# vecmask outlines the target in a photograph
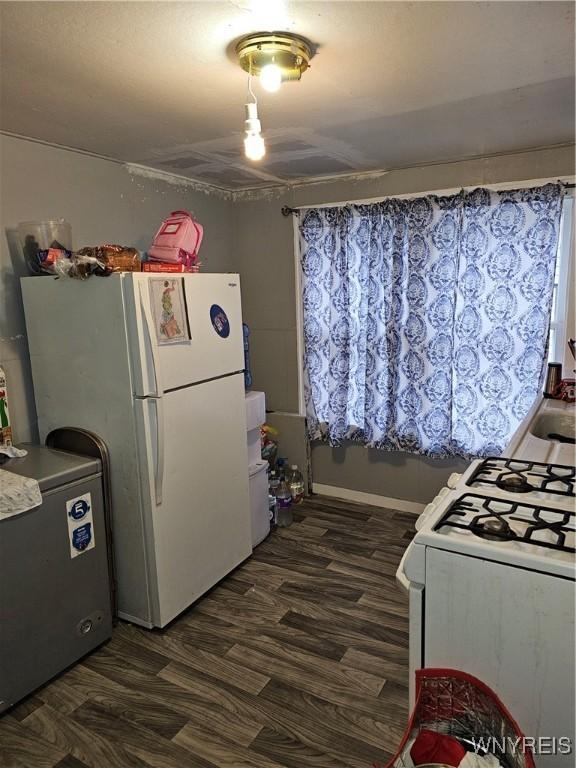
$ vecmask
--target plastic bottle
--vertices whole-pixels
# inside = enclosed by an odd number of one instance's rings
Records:
[[[278,458],[276,462],[276,470],[277,474],[281,481],[286,480],[287,460],[284,458]]]
[[[292,498],[290,489],[287,483],[283,480],[280,484],[276,493],[277,507],[277,523],[279,527],[287,527],[292,524],[293,520],[292,505]]]
[[[269,475],[269,491],[272,495],[276,496],[277,491],[280,484],[280,478],[278,474],[275,470],[272,470]]]
[[[245,385],[245,389],[248,390],[251,388],[253,380],[252,378],[250,362],[250,331],[249,326],[245,323],[242,324],[243,332],[244,358],[245,368],[244,373]]]
[[[304,483],[302,474],[296,465],[292,465],[289,477],[289,486],[291,493],[293,505],[302,503],[304,496]]]
[[[277,523],[278,503],[276,497],[273,493],[269,493],[268,499],[269,507],[270,526],[272,530],[277,527]]]

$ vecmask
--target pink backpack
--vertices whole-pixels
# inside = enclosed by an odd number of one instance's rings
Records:
[[[187,211],[180,210],[172,212],[163,222],[154,238],[153,243],[148,252],[149,259],[157,261],[172,263],[181,263],[188,267],[196,266],[198,253],[203,237],[203,226],[195,221]]]

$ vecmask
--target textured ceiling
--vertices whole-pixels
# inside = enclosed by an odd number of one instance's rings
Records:
[[[570,2],[286,2],[277,0],[206,1],[202,2],[1,2],[1,130],[177,173],[233,190],[334,174],[379,170],[574,142],[574,4]],[[243,33],[274,28],[293,29],[319,46],[311,68],[299,83],[286,83],[276,95],[257,91],[268,152],[263,162],[251,163],[243,157],[242,146],[246,77],[230,56],[230,43]]]

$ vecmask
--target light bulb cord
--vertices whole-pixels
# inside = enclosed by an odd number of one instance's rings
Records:
[[[248,77],[248,88],[247,86],[248,93],[252,98],[254,103],[257,105],[258,101],[257,98],[252,89],[252,74],[250,70]]]
[[[251,82],[252,74],[250,71],[248,81],[248,94],[249,92],[248,100],[245,106],[246,110],[245,130],[247,134],[261,134],[261,124],[258,118],[258,101],[252,89]],[[250,96],[252,97],[253,101],[249,100]]]

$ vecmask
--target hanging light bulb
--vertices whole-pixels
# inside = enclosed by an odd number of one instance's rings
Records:
[[[244,140],[245,154],[248,159],[257,161],[263,158],[266,152],[264,140],[261,135],[252,134],[246,136]]]
[[[263,67],[260,74],[260,82],[263,88],[269,92],[274,92],[278,91],[282,83],[282,70],[274,62]]]
[[[245,105],[246,109],[245,131],[246,135],[244,140],[245,154],[247,158],[256,161],[260,160],[265,154],[265,145],[263,137],[261,135],[261,123],[258,117],[256,102],[250,102]]]

